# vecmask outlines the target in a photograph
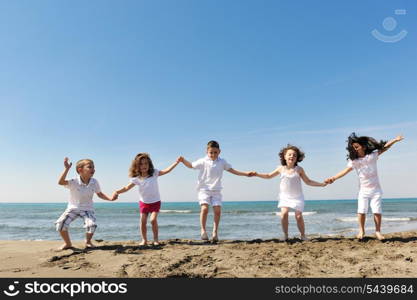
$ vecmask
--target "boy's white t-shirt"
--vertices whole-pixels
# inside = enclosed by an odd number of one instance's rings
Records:
[[[353,160],[348,160],[347,166],[355,169],[358,175],[360,184],[360,192],[382,192],[379,181],[377,172],[377,168],[378,150],[371,153],[364,156],[364,157]]]
[[[68,185],[64,186],[70,190],[70,195],[69,202],[67,208],[70,209],[78,209],[83,210],[90,211],[94,210],[93,205],[93,195],[102,191],[98,182],[95,178],[91,178],[88,184],[83,183],[80,176],[79,177],[68,180]]]
[[[149,177],[142,179],[138,177],[130,178],[130,182],[138,186],[139,198],[140,201],[147,204],[154,203],[160,201],[160,197],[158,183],[157,179],[159,174],[159,170],[155,169],[153,175]]]
[[[199,159],[196,161],[192,162],[192,168],[199,170],[197,189],[200,190],[216,191],[220,191],[222,188],[221,180],[224,170],[228,170],[233,167],[225,160],[221,158],[217,158],[217,159],[213,161],[207,155],[206,157]]]

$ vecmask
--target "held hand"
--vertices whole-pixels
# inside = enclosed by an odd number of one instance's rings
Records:
[[[72,164],[73,163],[69,163],[69,159],[70,158],[66,157],[64,159],[64,165],[65,169],[67,169],[71,168]]]
[[[114,200],[118,199],[118,193],[116,192],[115,191],[112,195],[111,201],[116,201]]]
[[[248,176],[247,174],[248,177],[253,177],[257,175],[258,174],[254,171],[248,172]]]
[[[184,157],[180,156],[179,156],[176,161],[178,163],[183,162],[184,161]]]
[[[335,181],[334,177],[329,177],[331,178],[327,178],[324,182],[327,184],[331,184]]]

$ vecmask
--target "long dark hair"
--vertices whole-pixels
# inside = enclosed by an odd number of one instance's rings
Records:
[[[387,142],[387,141],[380,140],[380,142],[376,141],[374,138],[366,136],[359,136],[359,137],[353,132],[348,138],[347,142],[348,144],[346,149],[348,152],[347,159],[349,159],[354,160],[359,158],[357,152],[355,151],[353,147],[353,143],[357,143],[361,145],[364,149],[365,155],[369,154],[375,151],[376,150],[382,150]]]
[[[154,167],[151,159],[148,153],[140,153],[136,155],[131,164],[129,171],[129,177],[137,177],[141,175],[140,173],[140,169],[139,167],[141,159],[145,159],[147,160],[149,165],[148,176],[149,177],[153,176],[154,171]]]

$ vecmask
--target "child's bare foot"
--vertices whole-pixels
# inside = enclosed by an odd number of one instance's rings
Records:
[[[208,237],[207,232],[203,231],[201,233],[201,240],[206,241],[208,241]]]
[[[160,245],[159,241],[154,241],[153,244],[155,246],[159,246]]]
[[[362,240],[364,237],[364,232],[359,232],[357,236],[356,235],[357,239]]]
[[[71,244],[67,245],[69,244],[64,244],[55,250],[60,251],[61,251],[73,248],[73,246]]]
[[[88,242],[86,242],[85,245],[86,248],[95,248],[95,245],[90,241]]]
[[[139,244],[139,246],[144,246],[148,243],[147,242],[146,240],[142,240]]]
[[[385,237],[378,231],[376,231],[375,234],[378,240],[382,240],[381,241],[385,239]]]
[[[212,242],[217,243],[219,240],[217,235],[213,235],[212,238]]]
[[[303,241],[308,241],[309,240],[305,235],[301,235],[300,239]]]

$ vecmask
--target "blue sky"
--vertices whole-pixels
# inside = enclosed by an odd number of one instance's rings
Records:
[[[131,160],[137,152],[149,152],[157,168],[165,168],[180,154],[191,160],[203,157],[207,140],[215,139],[220,142],[223,156],[238,170],[272,171],[278,163],[277,152],[288,143],[297,144],[307,153],[302,165],[311,179],[322,180],[345,167],[345,140],[351,132],[387,140],[403,133],[407,138],[386,153],[379,163],[380,178],[386,197],[416,197],[417,141],[417,4],[413,1],[190,1],[1,1],[0,6],[0,136],[2,147],[0,180],[3,193],[0,201],[19,202],[59,202],[67,200],[67,191],[55,184],[63,166],[63,157],[68,156],[74,161],[88,156],[96,162],[96,176],[107,194],[128,182],[127,171]],[[224,200],[276,200],[279,181],[237,177],[226,172],[224,179]],[[197,173],[180,165],[170,174],[160,178],[160,187],[163,201],[194,201]],[[325,189],[304,187],[306,199],[328,199],[355,198],[357,191],[357,176],[353,173]],[[394,35],[405,29],[408,35],[396,44],[378,41],[370,32],[375,29],[386,35]],[[390,32],[383,27],[383,20],[394,17],[398,25]],[[137,194],[133,191],[122,196],[120,201],[137,201]],[[405,9],[407,14],[395,15],[395,9]]]

